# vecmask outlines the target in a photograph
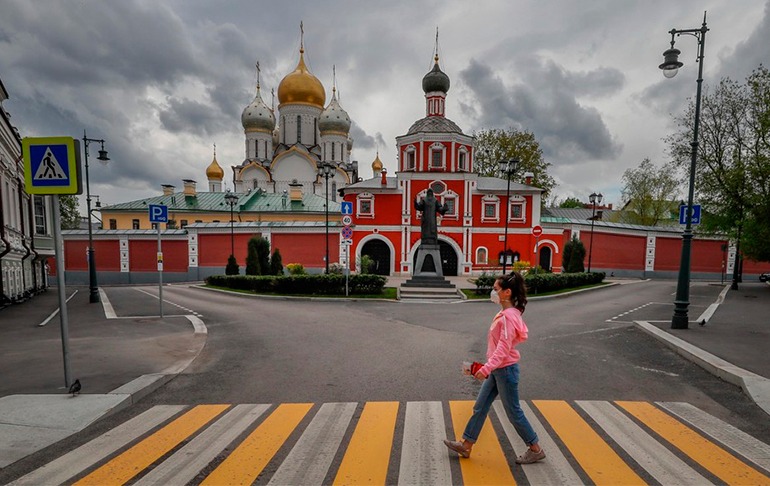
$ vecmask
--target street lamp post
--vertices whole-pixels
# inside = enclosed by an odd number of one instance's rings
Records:
[[[691,157],[687,209],[685,213],[685,227],[682,237],[682,248],[676,295],[674,303],[674,312],[671,325],[672,329],[687,329],[689,324],[688,314],[689,300],[690,267],[692,238],[692,214],[698,140],[701,100],[703,63],[706,33],[708,30],[705,11],[701,28],[697,29],[671,30],[671,48],[664,52],[664,62],[659,66],[666,78],[673,78],[683,64],[677,60],[681,51],[674,48],[675,36],[685,34],[694,36],[698,43],[698,52],[696,61],[699,65],[698,74],[694,120],[693,139],[691,143]]]
[[[328,183],[329,179],[332,175],[332,166],[329,162],[324,162],[321,167],[321,174],[325,180],[325,234],[326,238],[325,253],[325,270],[327,275],[329,272],[329,211],[328,213],[329,206]]]
[[[591,265],[592,255],[593,241],[594,225],[596,218],[596,203],[601,204],[603,197],[602,193],[593,193],[589,195],[589,200],[592,206],[591,229],[589,249],[588,268],[588,273],[592,272],[591,271]]]
[[[226,203],[230,206],[230,216],[231,238],[231,257],[235,258],[234,257],[234,238],[233,223],[234,225],[233,210],[234,206],[238,201],[238,196],[234,194],[228,190],[225,195],[225,199]]]
[[[507,183],[505,221],[504,239],[503,252],[503,266],[502,270],[504,275],[506,274],[506,270],[508,253],[507,241],[510,203],[510,187],[511,177],[515,172],[519,164],[519,160],[515,158],[511,158],[511,159],[498,162],[500,172],[506,175]]]
[[[98,290],[96,266],[95,265],[95,256],[93,244],[92,215],[89,174],[89,152],[88,147],[91,142],[95,142],[100,143],[101,148],[97,159],[105,165],[110,160],[104,147],[104,139],[94,139],[88,138],[85,129],[83,139],[84,144],[86,185],[86,195],[88,223],[88,237],[89,241],[88,254],[89,280],[89,303],[100,303],[100,298]]]

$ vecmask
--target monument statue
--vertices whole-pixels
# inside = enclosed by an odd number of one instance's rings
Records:
[[[442,204],[435,198],[433,190],[428,188],[426,196],[423,200],[416,198],[414,203],[415,209],[422,212],[421,229],[421,245],[438,245],[437,232],[437,222],[436,213],[443,215],[447,212],[448,208],[447,204]]]

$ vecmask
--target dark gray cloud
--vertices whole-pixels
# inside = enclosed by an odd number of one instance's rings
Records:
[[[597,109],[580,104],[576,97],[581,94],[594,96],[600,93],[611,94],[622,87],[623,75],[614,69],[593,72],[571,73],[552,62],[542,62],[531,56],[521,73],[522,79],[511,85],[504,84],[501,73],[495,73],[489,65],[475,59],[460,74],[460,79],[471,92],[475,103],[465,103],[466,115],[477,118],[479,128],[503,128],[512,127],[532,131],[538,139],[547,158],[563,164],[575,163],[587,159],[611,159],[619,153],[621,147],[614,139]]]
[[[168,98],[168,108],[159,110],[159,118],[163,128],[173,133],[189,133],[204,136],[210,136],[227,129],[232,117],[225,117],[220,111],[212,109],[210,105],[193,100]]]
[[[350,133],[350,137],[354,140],[354,148],[371,149],[376,149],[387,146],[387,144],[381,132],[378,132],[374,135],[368,135],[357,123],[352,122]]]

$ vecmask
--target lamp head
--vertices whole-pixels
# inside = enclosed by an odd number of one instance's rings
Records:
[[[498,162],[500,172],[505,174],[508,176],[512,175],[516,170],[519,164],[519,160],[515,158],[511,158],[511,159]]]
[[[663,53],[664,57],[664,62],[658,66],[663,72],[664,76],[667,78],[673,78],[677,73],[679,68],[681,68],[684,64],[678,61],[678,57],[681,51],[677,49],[672,47]]]

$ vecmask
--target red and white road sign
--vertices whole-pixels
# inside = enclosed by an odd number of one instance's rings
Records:
[[[542,235],[543,231],[542,227],[538,225],[537,225],[532,228],[532,235],[538,238]]]

